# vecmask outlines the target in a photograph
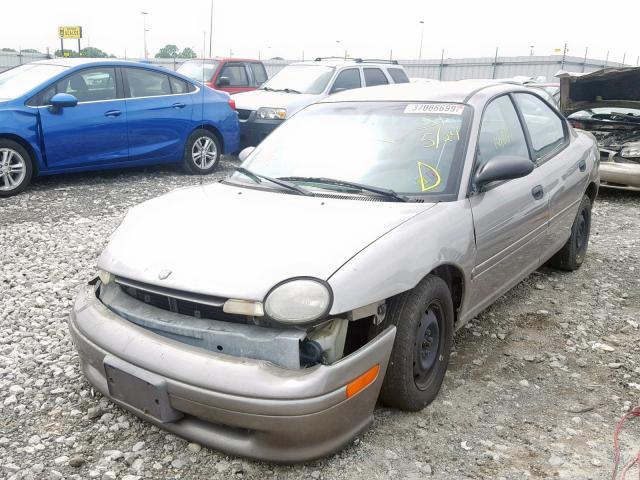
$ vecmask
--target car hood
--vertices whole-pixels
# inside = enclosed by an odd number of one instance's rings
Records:
[[[281,92],[274,92],[262,90],[254,90],[254,91],[238,93],[233,96],[237,109],[250,110],[254,111],[262,107],[283,108],[287,110],[287,118],[303,108],[323,98],[323,95],[307,94],[300,94]]]
[[[173,289],[226,298],[262,300],[272,287],[283,280],[301,276],[308,276],[325,280],[357,253],[397,226],[435,205],[426,203],[381,202],[367,196],[365,201],[303,196],[216,183],[208,185],[181,189],[132,208],[121,225],[114,233],[98,262],[99,268],[125,278]]]
[[[611,107],[640,108],[640,68],[618,68],[597,71],[589,74],[579,74],[564,72],[557,74],[560,79],[560,108],[564,115],[567,116],[578,111],[598,107]]]

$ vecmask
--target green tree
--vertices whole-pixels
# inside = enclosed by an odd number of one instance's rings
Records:
[[[185,47],[182,51],[178,56],[180,58],[196,58],[197,56],[194,50],[189,47]]]
[[[86,47],[81,50],[81,56],[83,57],[96,58],[106,58],[110,56],[105,52],[98,48],[94,47]]]
[[[155,58],[174,58],[178,56],[179,50],[177,46],[173,44],[167,44],[167,45],[160,49],[160,50],[155,56]]]
[[[5,48],[7,47],[0,49],[0,51],[5,52],[12,52],[17,53],[17,51],[16,50],[11,48]]]
[[[20,52],[25,53],[38,54],[42,53],[41,52],[35,49],[24,49]]]

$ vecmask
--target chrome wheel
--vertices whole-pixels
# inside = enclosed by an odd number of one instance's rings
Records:
[[[9,191],[18,188],[23,182],[27,173],[27,165],[23,157],[16,151],[10,148],[0,148],[0,191]]]
[[[200,169],[205,170],[210,168],[215,164],[217,157],[217,147],[215,143],[211,138],[204,136],[197,138],[192,147],[192,159],[195,165]]]

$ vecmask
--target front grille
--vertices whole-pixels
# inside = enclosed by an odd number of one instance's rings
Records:
[[[215,306],[191,301],[173,297],[153,292],[127,285],[121,284],[122,290],[127,294],[134,298],[147,304],[161,309],[201,319],[207,319],[231,322],[234,323],[247,323],[245,316],[232,314],[224,312],[222,306]]]
[[[247,120],[249,117],[252,111],[251,110],[241,109],[236,109],[236,111],[240,120]]]

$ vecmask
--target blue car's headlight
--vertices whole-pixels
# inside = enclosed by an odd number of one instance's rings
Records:
[[[265,312],[272,319],[282,323],[299,324],[305,324],[324,317],[330,310],[332,299],[332,295],[328,285],[319,280],[308,278],[300,278],[286,281],[273,288],[268,294],[264,302]]]

